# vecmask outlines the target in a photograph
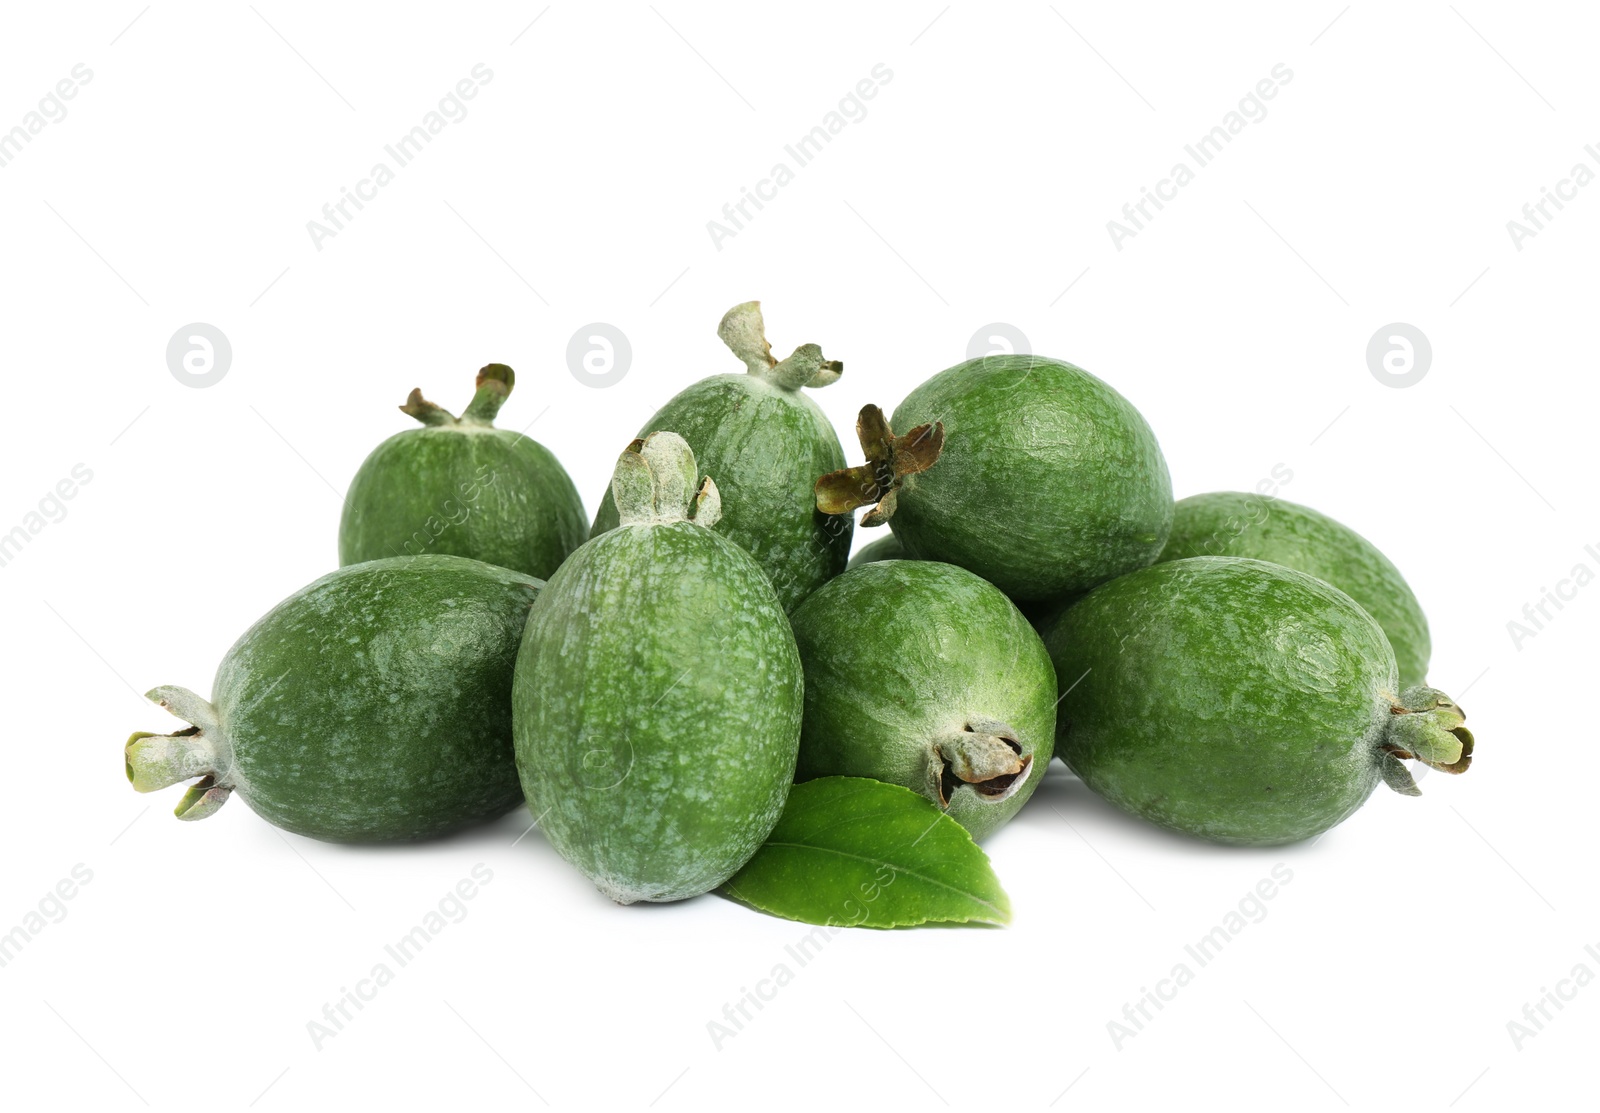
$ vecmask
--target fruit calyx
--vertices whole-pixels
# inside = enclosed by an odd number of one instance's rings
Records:
[[[235,786],[225,775],[231,764],[231,749],[222,731],[214,705],[189,690],[174,685],[154,688],[146,696],[175,715],[193,724],[188,728],[167,735],[136,731],[125,744],[125,770],[131,784],[139,792],[153,792],[192,778],[199,778],[185,793],[174,813],[181,820],[196,820],[208,817],[224,804]]]
[[[792,391],[805,387],[822,387],[837,381],[843,373],[843,362],[824,359],[819,345],[811,343],[801,345],[786,359],[780,362],[772,357],[770,345],[765,336],[759,301],[749,301],[733,307],[724,316],[718,326],[718,336],[746,366],[749,372],[782,389]]]
[[[418,387],[412,390],[405,404],[399,407],[401,411],[430,427],[490,427],[514,386],[515,377],[512,368],[502,364],[489,364],[480,369],[475,380],[476,392],[472,400],[459,418],[443,408],[425,399]]]
[[[948,808],[953,795],[964,784],[970,786],[979,800],[995,803],[1008,799],[1025,783],[1032,766],[1032,756],[1025,756],[1010,727],[999,721],[966,722],[960,729],[946,732],[931,742],[928,748],[927,777],[928,794],[943,808]]]
[[[659,431],[631,442],[619,458],[612,482],[612,491],[621,525],[646,525],[690,520],[708,528],[716,524],[721,515],[720,495],[714,482],[708,475],[696,490],[698,468],[692,449],[682,437],[671,431]]]
[[[1470,767],[1474,744],[1473,734],[1464,726],[1465,712],[1446,694],[1424,684],[1405,689],[1397,700],[1391,701],[1390,714],[1380,746],[1382,776],[1391,789],[1406,795],[1421,795],[1420,790],[1402,761],[1415,759],[1434,769],[1453,774],[1463,773]]]
[[[879,526],[889,521],[895,510],[898,493],[906,478],[927,470],[939,459],[944,443],[943,422],[919,425],[900,437],[895,436],[880,408],[870,403],[860,411],[856,428],[866,460],[865,464],[823,475],[815,484],[816,507],[823,513],[832,515],[847,514],[860,506],[876,504],[860,521],[863,527]]]

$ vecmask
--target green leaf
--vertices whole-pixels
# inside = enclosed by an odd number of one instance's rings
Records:
[[[795,785],[783,813],[768,840],[723,889],[736,900],[776,916],[819,925],[888,928],[935,922],[975,922],[1005,924],[1010,918],[1010,904],[985,855],[962,826],[922,796],[903,787],[863,778],[835,776]]]

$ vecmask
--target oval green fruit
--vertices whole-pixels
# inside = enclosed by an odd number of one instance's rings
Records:
[[[1159,561],[1206,555],[1247,557],[1284,565],[1328,582],[1348,594],[1379,622],[1395,654],[1402,687],[1425,681],[1431,645],[1428,623],[1418,600],[1396,566],[1382,552],[1354,530],[1313,509],[1281,499],[1238,492],[1217,492],[1191,496],[1176,503],[1173,527]]]
[[[496,428],[492,421],[512,388],[515,376],[509,367],[493,363],[479,372],[474,400],[458,419],[413,391],[403,410],[425,426],[396,434],[379,445],[362,464],[348,490],[339,531],[339,559],[342,566],[389,557],[441,554],[462,556],[505,567],[542,579],[549,577],[571,551],[585,540],[586,520],[582,503],[567,472],[548,449],[520,433]]]
[[[802,780],[830,776],[864,777],[901,785],[925,796],[981,840],[1016,814],[1040,782],[1052,754],[1055,725],[1056,678],[1046,649],[1023,615],[999,590],[966,570],[933,561],[887,560],[851,569],[815,592],[791,616],[805,674],[805,711],[797,776]]]
[[[513,700],[517,763],[530,809],[557,850],[617,902],[678,900],[703,893],[723,883],[755,852],[778,820],[793,779],[801,718],[802,676],[792,633],[768,578],[746,551],[712,530],[720,509],[717,486],[708,478],[695,496],[696,462],[683,438],[663,431],[633,444],[622,456],[612,485],[621,525],[583,545],[554,575],[530,613],[517,665]]]
[[[714,477],[724,500],[724,514],[714,529],[752,555],[767,574],[785,610],[790,612],[808,593],[845,569],[852,538],[852,521],[819,513],[814,504],[812,489],[819,475],[844,467],[843,452],[831,422],[801,388],[825,386],[839,378],[843,365],[823,359],[818,345],[805,344],[782,362],[774,361],[765,338],[759,302],[747,302],[728,311],[719,327],[719,335],[748,368],[747,373],[723,374],[700,381],[671,398],[646,424],[638,435],[673,430],[689,444],[702,471]],[[617,528],[619,521],[614,497],[608,488],[589,534],[593,537]]]
[[[957,564],[992,582],[1016,602],[1055,601],[1155,561],[1168,535],[1173,507],[1168,469],[1155,437],[1138,411],[1109,385],[1072,364],[1033,355],[1004,355],[975,359],[943,371],[913,390],[886,424],[874,406],[864,410],[858,428],[869,464],[825,477],[817,486],[818,507],[834,514],[877,500],[862,525],[888,521],[909,557]],[[889,427],[908,431],[896,438]]]
[[[1393,653],[1376,621],[1347,595],[1321,580],[1276,564],[1243,558],[1206,556],[1156,564],[1100,586],[1059,616],[1046,636],[1063,694],[1058,713],[1057,752],[1089,787],[1116,805],[1160,825],[1223,843],[1269,846],[1313,837],[1341,822],[1360,807],[1380,780],[1408,796],[1418,792],[1403,762],[1412,758],[1453,774],[1469,767],[1473,743],[1460,709],[1444,694],[1426,687],[1399,688]]]
[[[179,686],[156,688],[148,696],[193,726],[169,735],[134,733],[125,749],[126,772],[137,791],[152,791],[199,776],[176,810],[180,819],[193,820],[211,815],[234,793],[276,827],[318,839],[343,842],[407,840],[439,835],[507,813],[522,800],[512,752],[510,699],[514,666],[525,619],[540,589],[540,581],[500,567],[450,555],[382,559],[339,569],[291,595],[251,627],[224,656],[213,683],[211,702]]]

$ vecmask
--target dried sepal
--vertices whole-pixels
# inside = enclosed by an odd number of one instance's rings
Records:
[[[491,425],[514,387],[515,375],[513,369],[503,364],[489,364],[481,368],[476,376],[474,397],[459,418],[444,408],[426,399],[418,388],[412,390],[400,410],[427,426]]]
[[[1465,726],[1465,712],[1445,693],[1425,685],[1416,685],[1402,692],[1398,700],[1391,701],[1390,716],[1381,750],[1380,771],[1389,787],[1408,795],[1420,795],[1413,781],[1400,763],[1406,760],[1416,760],[1433,769],[1452,774],[1461,774],[1470,767],[1474,745],[1473,735]]]
[[[965,783],[982,801],[1001,802],[1015,794],[1026,780],[1032,764],[1032,756],[1025,756],[1010,727],[1002,723],[968,724],[959,730],[949,732],[933,742],[928,748],[927,769],[928,795],[947,809],[955,790]]]
[[[843,370],[843,362],[825,359],[819,345],[811,343],[801,345],[787,358],[780,362],[773,357],[770,344],[766,338],[759,301],[749,301],[733,307],[725,314],[718,327],[718,336],[744,364],[749,372],[785,390],[793,391],[805,387],[822,387],[838,380]]]
[[[692,520],[697,524],[709,528],[715,525],[721,519],[722,509],[720,493],[711,476],[706,476],[698,493],[695,497],[692,509]]]
[[[846,514],[861,506],[876,504],[862,519],[861,524],[867,527],[882,525],[892,517],[900,490],[906,478],[927,470],[939,459],[944,443],[943,422],[919,425],[902,436],[895,436],[881,408],[868,404],[859,413],[856,430],[867,463],[824,475],[815,484],[816,507],[824,514]]]
[[[1420,796],[1422,793],[1404,762],[1413,756],[1401,750],[1383,749],[1380,761],[1380,771],[1382,778],[1387,786],[1398,793],[1410,796]]]
[[[489,364],[480,369],[475,380],[475,395],[462,415],[460,420],[470,423],[491,424],[514,388],[515,378],[513,369],[503,364]]]
[[[444,426],[458,424],[457,418],[442,407],[425,399],[419,388],[414,388],[410,393],[405,404],[398,407],[401,411],[427,426]]]
[[[696,487],[697,465],[691,448],[681,436],[671,431],[656,431],[644,438],[633,440],[619,457],[613,474],[612,492],[621,525],[663,523],[690,520],[709,528],[721,517],[721,499],[715,484],[709,475]]]

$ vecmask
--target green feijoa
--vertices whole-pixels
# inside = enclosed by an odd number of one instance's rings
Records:
[[[888,522],[910,557],[954,563],[984,577],[1019,602],[1057,600],[1155,561],[1171,527],[1173,503],[1167,466],[1153,433],[1137,410],[1109,385],[1071,364],[1030,354],[978,358],[945,370],[916,388],[895,410],[890,424],[864,413],[859,429],[869,464],[830,476],[818,484],[818,508],[838,513],[877,501],[863,526]],[[942,457],[931,445],[942,435]],[[910,430],[897,439],[888,428]]]
[[[148,697],[193,725],[170,735],[135,733],[125,746],[125,771],[136,789],[144,793],[196,778],[175,812],[182,820],[204,819],[235,794],[276,827],[314,838],[342,842],[407,840],[439,835],[505,814],[521,801],[510,736],[512,676],[524,624],[541,582],[508,569],[455,556],[427,555],[378,560],[341,568],[289,596],[250,628],[225,655],[215,676],[210,702],[183,687],[156,687]]]
[[[766,340],[759,302],[750,301],[730,309],[719,325],[719,336],[747,367],[747,373],[720,374],[695,383],[668,401],[640,430],[639,437],[661,429],[676,432],[689,443],[703,472],[714,477],[724,500],[724,514],[714,529],[750,553],[768,575],[785,610],[790,611],[810,592],[844,569],[852,541],[852,521],[823,514],[815,508],[812,490],[818,476],[844,467],[844,455],[831,422],[801,388],[826,386],[840,378],[842,363],[825,360],[817,344],[804,344],[782,362],[775,361]],[[591,538],[616,528],[619,521],[614,497],[608,488],[591,529]]]
[[[1018,608],[1042,638],[1059,615],[1088,592],[1077,592],[1058,600],[1047,601],[1017,602]]]
[[[1173,527],[1159,561],[1206,555],[1249,557],[1283,565],[1324,580],[1348,594],[1378,621],[1395,653],[1402,687],[1424,682],[1432,644],[1427,620],[1418,600],[1396,566],[1370,542],[1350,528],[1314,509],[1277,498],[1238,492],[1217,492],[1191,496],[1176,503]]]
[[[775,916],[832,927],[894,928],[929,923],[1008,923],[1011,905],[986,856],[966,830],[926,799],[903,787],[864,778],[833,776],[796,784],[769,839],[723,889],[733,899]]]
[[[777,821],[792,783],[801,721],[802,675],[792,633],[770,582],[750,554],[712,530],[721,509],[718,488],[709,477],[695,494],[698,472],[693,452],[676,433],[660,432],[632,444],[619,460],[612,488],[620,514],[620,527],[586,542],[554,575],[530,613],[517,664],[513,702],[517,763],[530,809],[556,850],[619,902],[683,900],[719,886],[755,852]]]
[[[492,363],[478,372],[476,396],[458,419],[414,390],[401,410],[424,425],[389,437],[365,459],[347,491],[339,533],[339,555],[342,566],[388,557],[440,554],[468,557],[544,579],[586,538],[585,513],[573,483],[559,461],[541,444],[518,432],[496,428],[492,422],[513,387],[514,375],[510,367]]]
[[[849,560],[847,567],[853,569],[864,564],[890,560],[908,559],[902,542],[892,534],[892,532],[873,541],[859,549]]]
[[[1157,564],[1104,584],[1063,612],[1046,635],[1060,686],[1057,751],[1090,788],[1118,806],[1158,824],[1222,843],[1269,846],[1313,837],[1356,812],[1380,781],[1409,796],[1419,793],[1403,761],[1412,759],[1458,774],[1469,766],[1474,743],[1460,708],[1441,692],[1421,685],[1400,688],[1394,654],[1376,621],[1346,594],[1325,582],[1284,566],[1246,558],[1201,556]]]
[[[904,786],[939,806],[981,840],[1013,816],[1037,787],[1051,758],[1055,727],[1056,678],[1046,648],[1019,610],[996,588],[966,570],[940,562],[888,560],[851,569],[815,592],[791,617],[805,675],[805,711],[797,775],[801,780],[835,775],[871,778]]]

